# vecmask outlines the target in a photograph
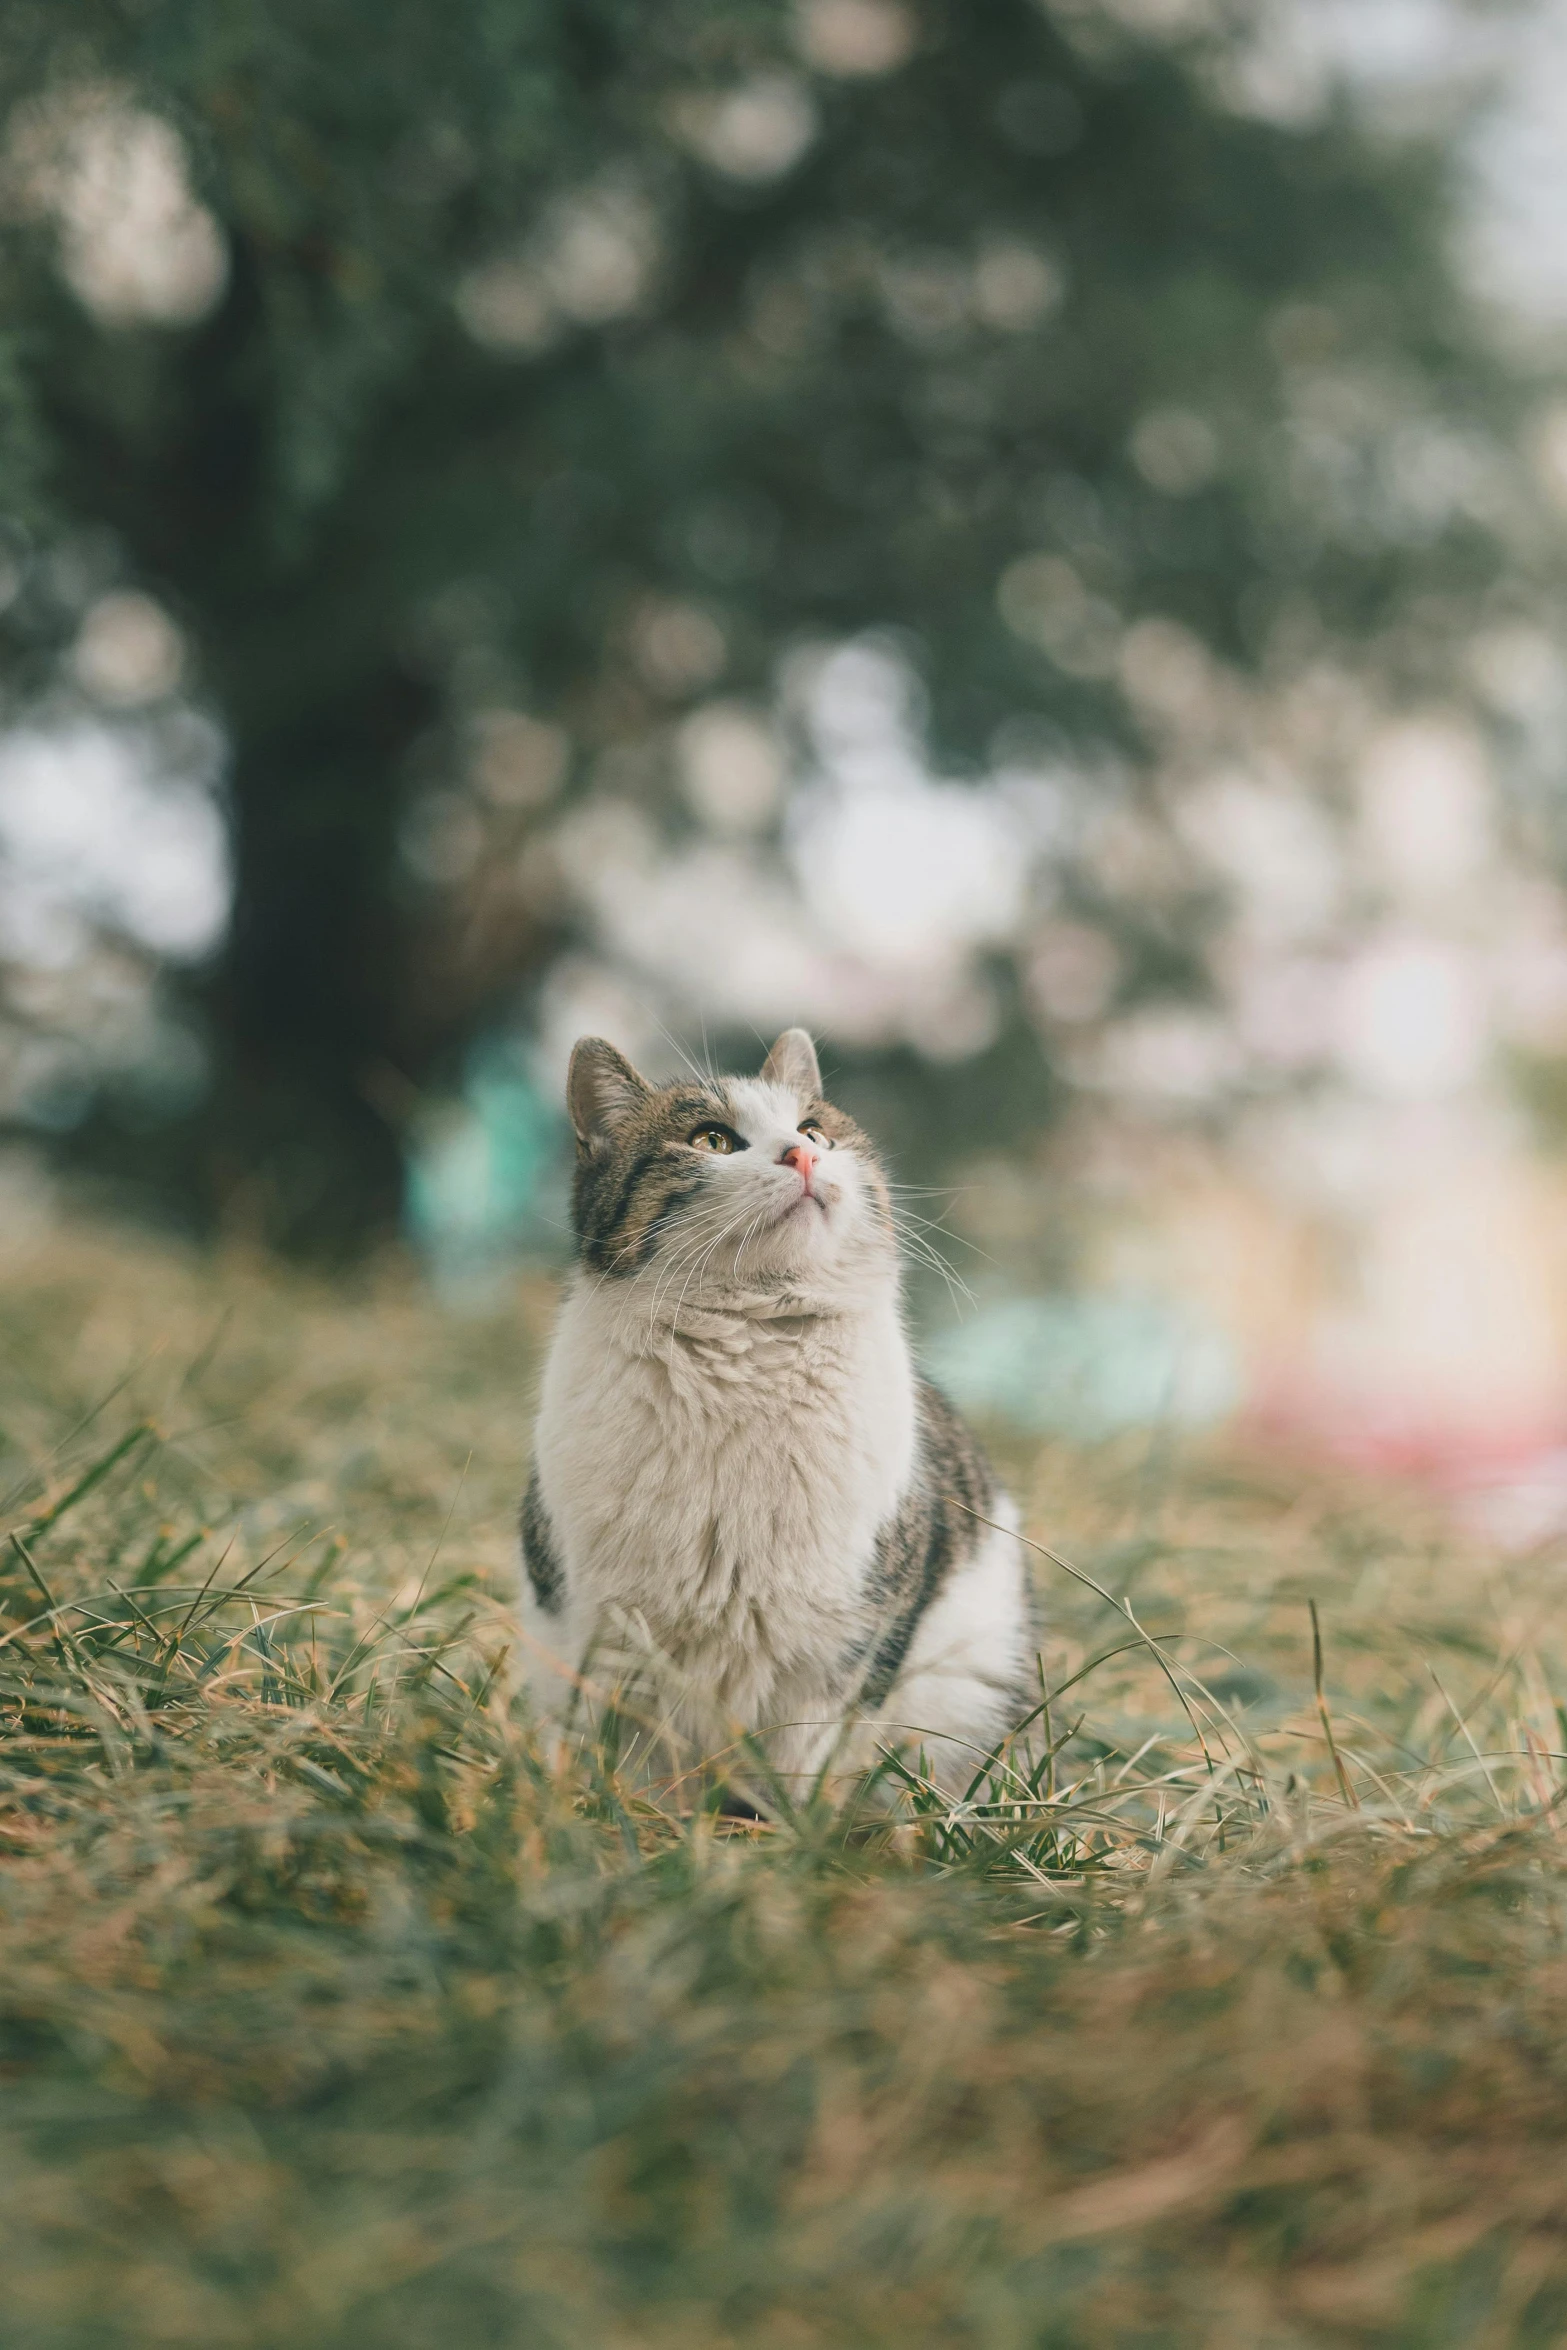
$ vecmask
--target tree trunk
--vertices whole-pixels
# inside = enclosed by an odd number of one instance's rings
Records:
[[[232,778],[236,894],[230,940],[208,998],[219,1083],[201,1118],[201,1185],[212,1218],[290,1251],[340,1256],[380,1238],[396,1222],[402,1182],[397,1133],[374,1101],[386,1095],[376,1076],[398,1060],[412,924],[396,903],[392,885],[399,774],[404,753],[435,715],[433,691],[390,663],[347,699],[302,715],[275,733],[238,733]]]

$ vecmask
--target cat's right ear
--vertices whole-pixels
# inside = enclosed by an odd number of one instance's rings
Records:
[[[610,1137],[649,1095],[651,1088],[623,1055],[604,1038],[590,1037],[579,1040],[572,1052],[566,1086],[567,1109],[578,1140],[585,1145]]]

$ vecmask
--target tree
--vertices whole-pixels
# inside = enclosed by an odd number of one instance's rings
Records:
[[[570,738],[569,790],[713,686],[765,692],[780,646],[882,623],[918,649],[944,754],[971,763],[1007,721],[1136,744],[1114,677],[1113,633],[1141,615],[1173,617],[1231,660],[1259,661],[1285,628],[1374,635],[1419,597],[1470,597],[1498,562],[1494,528],[1461,500],[1416,516],[1385,491],[1383,412],[1303,427],[1296,393],[1313,367],[1395,387],[1399,420],[1483,430],[1507,395],[1450,281],[1443,155],[1370,132],[1342,102],[1299,125],[1257,119],[1234,100],[1235,30],[1156,40],[1110,0],[917,9],[898,0],[668,0],[655,12],[611,0],[84,0],[68,18],[11,0],[1,35],[12,92],[13,225],[4,250],[6,497],[43,532],[110,531],[123,575],[178,615],[229,740],[237,892],[230,940],[200,989],[218,1080],[197,1113],[157,1140],[160,1170],[210,1217],[244,1171],[266,1170],[268,1229],[287,1243],[336,1246],[394,1212],[400,1173],[388,1089],[432,1081],[494,1004],[543,968],[561,941],[557,915],[493,876],[479,894],[416,890],[395,854],[399,821],[431,776],[465,774],[495,712],[519,713]],[[172,125],[225,262],[221,293],[188,322],[152,323],[71,288],[69,170],[84,120]],[[1036,1092],[1047,1083],[1036,1040],[1017,1028],[1004,1046]],[[7,641],[16,674],[41,660],[37,628]],[[1181,939],[1148,937],[1146,953],[1179,964]],[[513,830],[535,821],[524,777]]]

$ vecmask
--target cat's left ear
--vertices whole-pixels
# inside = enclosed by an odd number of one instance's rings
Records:
[[[761,1072],[763,1080],[777,1084],[794,1093],[802,1105],[820,1100],[822,1093],[821,1075],[813,1040],[803,1028],[793,1027],[783,1032],[771,1048]]]
[[[608,1138],[647,1098],[651,1089],[634,1067],[606,1039],[591,1037],[577,1041],[571,1056],[567,1082],[567,1108],[579,1142],[589,1147]]]

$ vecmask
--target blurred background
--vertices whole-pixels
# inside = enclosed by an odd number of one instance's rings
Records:
[[[566,1249],[561,1075],[574,1037],[602,1031],[657,1074],[691,1051],[746,1069],[787,1022],[816,1030],[833,1087],[927,1196],[914,1302],[930,1361],[971,1407],[1072,1437],[1230,1422],[1333,1456],[1434,1477],[1500,1538],[1525,1542],[1567,1519],[1567,12],[1554,0],[737,0],[443,0],[7,0],[0,25],[0,1215],[12,1232],[82,1200],[201,1237],[343,1263],[401,1234],[457,1304]]]

